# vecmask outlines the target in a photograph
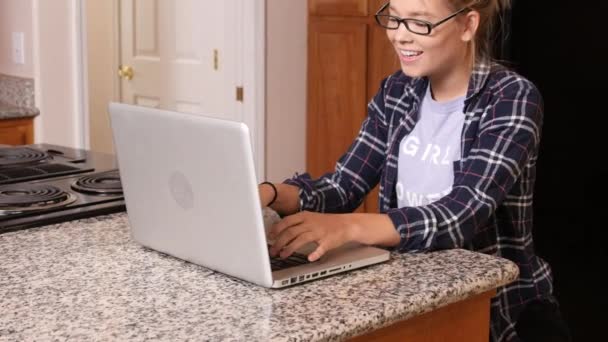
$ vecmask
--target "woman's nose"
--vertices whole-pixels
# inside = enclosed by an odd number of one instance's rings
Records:
[[[396,30],[394,30],[394,34],[393,38],[395,42],[404,43],[408,43],[413,41],[413,33],[412,33],[406,28],[406,24],[402,21]]]

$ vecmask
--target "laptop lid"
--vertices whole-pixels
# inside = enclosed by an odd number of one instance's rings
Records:
[[[242,123],[196,115],[110,102],[109,107],[114,141],[132,235],[135,241],[150,248],[265,287],[272,286],[272,277],[258,191],[249,132],[247,126]]]

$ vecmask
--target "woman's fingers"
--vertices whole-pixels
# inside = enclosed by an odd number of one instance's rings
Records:
[[[311,262],[317,261],[319,259],[326,253],[328,249],[325,244],[326,243],[320,242],[317,247],[313,252],[308,255],[308,260]]]
[[[313,232],[309,231],[305,231],[300,234],[288,244],[280,251],[280,258],[286,258],[288,257],[300,248],[310,242],[315,241],[315,237]]]
[[[308,257],[309,261],[315,261],[322,257],[326,252],[346,242],[347,237],[344,233],[344,224],[340,221],[341,216],[335,215],[321,214],[305,212],[301,212],[285,218],[276,224],[269,230],[268,239],[275,241],[270,250],[270,255],[274,257],[280,254],[280,257],[286,258],[303,246],[308,243],[313,242],[317,243],[317,247]]]
[[[273,240],[277,238],[284,230],[290,227],[298,225],[302,223],[304,219],[304,217],[301,212],[296,214],[285,217],[275,224],[269,229],[268,235],[268,239]]]
[[[282,232],[276,237],[272,246],[270,250],[270,255],[274,257],[278,254],[290,243],[300,235],[306,231],[305,224],[299,224],[297,225],[288,227],[282,230]]]

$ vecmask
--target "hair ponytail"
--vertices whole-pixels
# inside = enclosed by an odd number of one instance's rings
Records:
[[[480,14],[480,20],[473,44],[475,51],[475,60],[489,59],[493,58],[492,54],[493,48],[492,40],[500,31],[504,30],[504,23],[503,16],[506,11],[510,9],[512,0],[449,0],[450,4],[455,8],[468,7],[476,11]]]

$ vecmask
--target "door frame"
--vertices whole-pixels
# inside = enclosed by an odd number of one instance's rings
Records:
[[[79,148],[90,149],[89,132],[90,128],[88,110],[88,70],[86,67],[86,39],[85,4],[85,0],[76,0],[73,4],[73,10],[75,15],[74,24],[73,50],[75,54],[75,71],[74,75],[75,93],[75,108],[80,115],[76,115],[77,121],[77,125],[81,133],[79,136]]]
[[[265,126],[266,106],[265,102],[266,52],[266,34],[265,30],[266,12],[266,0],[235,0],[236,4],[243,12],[243,28],[253,28],[243,30],[243,39],[237,42],[240,46],[241,55],[236,58],[241,64],[241,75],[237,76],[242,83],[244,90],[244,100],[242,104],[242,120],[249,126],[254,138],[252,144],[258,182],[265,179]],[[80,72],[78,97],[81,121],[83,130],[83,142],[84,148],[90,149],[91,145],[90,122],[90,80],[88,69],[89,58],[95,58],[87,54],[88,39],[87,30],[86,2],[92,0],[76,0],[76,21],[77,50],[76,67]],[[112,4],[112,23],[108,23],[112,28],[112,34],[114,42],[111,53],[113,70],[118,70],[120,58],[119,5],[119,0],[110,0]],[[111,102],[120,99],[120,83],[117,77],[113,77],[111,84],[105,84],[112,89],[112,95]]]
[[[244,28],[253,27],[253,30],[244,29],[244,33],[249,35],[243,36],[244,40],[240,42],[243,47],[243,53],[241,58],[243,67],[243,86],[245,90],[245,94],[251,94],[251,102],[246,96],[243,103],[244,107],[243,116],[245,122],[249,122],[254,131],[253,151],[256,168],[256,175],[259,182],[266,180],[265,167],[266,162],[265,151],[266,134],[265,130],[266,116],[266,106],[265,102],[266,96],[266,0],[238,0],[244,8]]]

